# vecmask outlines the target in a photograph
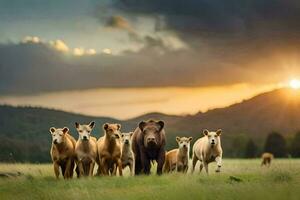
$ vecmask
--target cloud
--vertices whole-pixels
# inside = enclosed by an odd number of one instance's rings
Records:
[[[27,36],[23,38],[22,43],[40,43],[41,42],[39,37],[35,36]]]
[[[214,55],[209,52],[200,53],[191,49],[165,50],[161,53],[160,49],[164,49],[164,41],[147,38],[148,46],[138,51],[128,51],[121,54],[111,54],[107,57],[109,50],[105,50],[107,53],[102,53],[89,56],[82,53],[87,50],[79,49],[81,56],[76,56],[73,54],[66,54],[59,51],[45,43],[0,44],[0,94],[36,93],[48,91],[52,91],[76,89],[85,89],[101,87],[156,87],[179,86],[193,87],[198,86],[204,86],[227,85],[239,83],[267,83],[285,80],[289,72],[300,73],[297,63],[300,63],[299,54],[292,54],[293,49],[285,49],[288,56],[289,63],[285,62],[287,58],[286,55],[265,53],[259,58],[247,60],[240,66],[233,62],[231,58],[226,58],[227,54],[221,55]],[[219,61],[219,57],[222,57],[222,62]]]
[[[53,46],[56,50],[63,52],[69,52],[70,49],[69,48],[66,43],[65,43],[61,40],[57,40],[53,41],[50,41],[49,44]]]
[[[97,54],[96,50],[92,48],[86,49],[82,47],[76,47],[73,49],[68,46],[65,42],[59,39],[52,41],[51,39],[50,41],[42,40],[39,37],[35,36],[27,36],[22,39],[21,43],[26,44],[26,43],[37,44],[42,44],[46,46],[48,46],[56,50],[56,51],[65,53],[77,56],[92,55],[93,55]]]
[[[131,30],[131,27],[129,23],[124,17],[117,15],[115,16],[113,16],[109,17],[107,21],[106,22],[106,27],[119,29],[126,30]]]
[[[110,46],[98,53],[88,48],[74,48],[62,41],[69,50],[63,53],[56,48],[58,44],[54,46],[39,38],[30,37],[19,44],[0,44],[0,92],[10,93],[47,91],[104,87],[152,87],[185,86],[189,87],[227,85],[239,83],[260,84],[276,83],[300,73],[300,34],[300,3],[295,0],[254,0],[250,1],[222,0],[189,0],[185,1],[177,0],[152,1],[117,0],[109,10],[106,16],[101,16],[105,26],[128,34],[128,43],[137,48],[129,49],[117,54],[113,54]],[[147,24],[144,17],[153,19],[153,30],[146,30],[143,23]]]

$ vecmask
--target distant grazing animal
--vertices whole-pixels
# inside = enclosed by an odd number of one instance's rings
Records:
[[[130,133],[123,133],[121,134],[122,142],[122,154],[121,158],[122,162],[122,166],[123,170],[126,166],[128,166],[130,170],[130,174],[133,175],[134,175],[134,154],[132,150],[132,136],[133,132],[128,132]]]
[[[75,153],[75,145],[76,141],[69,133],[69,129],[66,127],[62,128],[58,128],[51,127],[50,132],[52,136],[52,144],[50,152],[53,163],[54,171],[56,178],[59,178],[59,168],[61,168],[62,174],[65,179],[71,178],[73,177]]]
[[[270,153],[266,152],[264,153],[263,153],[261,157],[262,157],[262,161],[261,166],[268,166],[268,168],[271,164],[271,162],[274,158],[274,155]]]
[[[140,174],[142,173],[146,174],[150,174],[151,165],[151,161],[157,161],[157,173],[158,175],[162,174],[162,170],[165,159],[165,152],[166,138],[164,128],[164,121],[159,121],[149,120],[145,122],[145,121],[140,122],[138,128],[134,132],[132,138],[133,151],[135,156],[135,174]]]
[[[122,171],[121,150],[121,143],[120,139],[121,135],[120,133],[121,125],[119,124],[113,124],[105,123],[103,126],[104,132],[105,130],[104,136],[100,138],[97,142],[100,165],[101,166],[98,171],[98,174],[109,175],[115,175],[118,167],[119,175],[122,176]]]
[[[95,122],[91,122],[87,125],[82,125],[76,122],[75,124],[79,137],[76,143],[75,151],[76,155],[76,162],[78,167],[79,173],[79,177],[84,176],[92,176],[93,174],[95,163],[97,160],[97,145],[96,143],[97,141],[95,137],[90,136],[91,132],[95,125]]]
[[[221,167],[222,163],[222,152],[221,141],[220,137],[222,130],[221,131],[220,129],[215,132],[211,132],[207,130],[203,130],[204,137],[199,138],[195,143],[193,146],[192,171],[193,172],[195,168],[195,166],[198,160],[200,161],[200,173],[204,165],[207,175],[208,173],[208,164],[211,162],[216,161],[217,165],[217,167],[216,172],[220,172]]]
[[[190,142],[192,141],[192,137],[186,138],[188,137],[176,137],[176,141],[177,141],[179,147],[178,149],[174,149],[166,153],[165,159],[164,170],[165,173],[172,171],[174,171],[176,168],[178,172],[181,172],[186,173],[188,169],[190,146]]]

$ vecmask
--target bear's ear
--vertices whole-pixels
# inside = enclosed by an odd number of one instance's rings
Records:
[[[210,132],[206,129],[203,130],[203,135],[207,136],[209,133]]]
[[[189,140],[190,143],[193,139],[193,137],[190,137],[188,138]]]
[[[146,122],[145,121],[141,121],[139,124],[139,127],[142,132],[145,126],[146,126]]]
[[[220,130],[219,128],[216,133],[219,137],[220,136],[222,132],[221,128]]]
[[[180,140],[180,137],[176,136],[176,140],[179,144]]]
[[[160,132],[164,127],[165,124],[164,121],[159,121],[156,123],[160,126],[160,130],[159,128]]]
[[[49,129],[50,133],[54,133],[56,130],[56,128],[54,127],[52,127]]]
[[[75,126],[77,130],[79,127],[79,123],[77,122],[75,122]]]
[[[92,130],[94,128],[95,124],[95,122],[93,121],[89,123],[89,126]]]
[[[64,127],[62,131],[63,131],[64,134],[68,132],[69,130],[69,128],[65,127]]]
[[[118,131],[119,130],[121,129],[121,124],[117,124]]]
[[[110,124],[106,123],[103,125],[103,129],[106,130],[108,129],[109,125]]]
[[[132,137],[133,133],[134,132],[130,132],[130,137]]]

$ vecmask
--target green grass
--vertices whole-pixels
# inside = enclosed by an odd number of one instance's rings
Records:
[[[253,200],[260,199],[267,200],[300,199],[300,160],[280,159],[275,160],[270,168],[260,167],[260,160],[256,159],[252,160],[233,160],[225,159],[223,165],[223,171],[219,174],[214,173],[215,164],[210,165],[210,174],[208,177],[204,172],[184,175],[175,173],[167,175],[159,176],[153,175],[149,176],[129,177],[127,170],[124,177],[98,177],[79,179],[75,178],[67,181],[63,180],[55,180],[51,164],[46,164],[39,165],[35,164],[0,164],[0,172],[14,172],[19,171],[25,175],[15,178],[0,178],[0,200],[11,199],[61,199],[65,200],[88,199],[102,199],[106,200],[113,199],[132,200],[136,199],[151,200],[158,199],[162,200],[166,199],[201,200],[228,200]]]

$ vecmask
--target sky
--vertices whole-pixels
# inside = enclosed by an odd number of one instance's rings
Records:
[[[34,105],[61,109],[91,115],[102,115],[120,118],[129,118],[146,112],[161,111],[170,114],[191,114],[217,107],[226,106],[265,91],[270,90],[292,79],[300,79],[300,2],[296,0],[247,0],[243,1],[231,0],[153,0],[149,1],[125,0],[28,0],[24,1],[14,0],[0,0],[0,103],[19,105]]]

